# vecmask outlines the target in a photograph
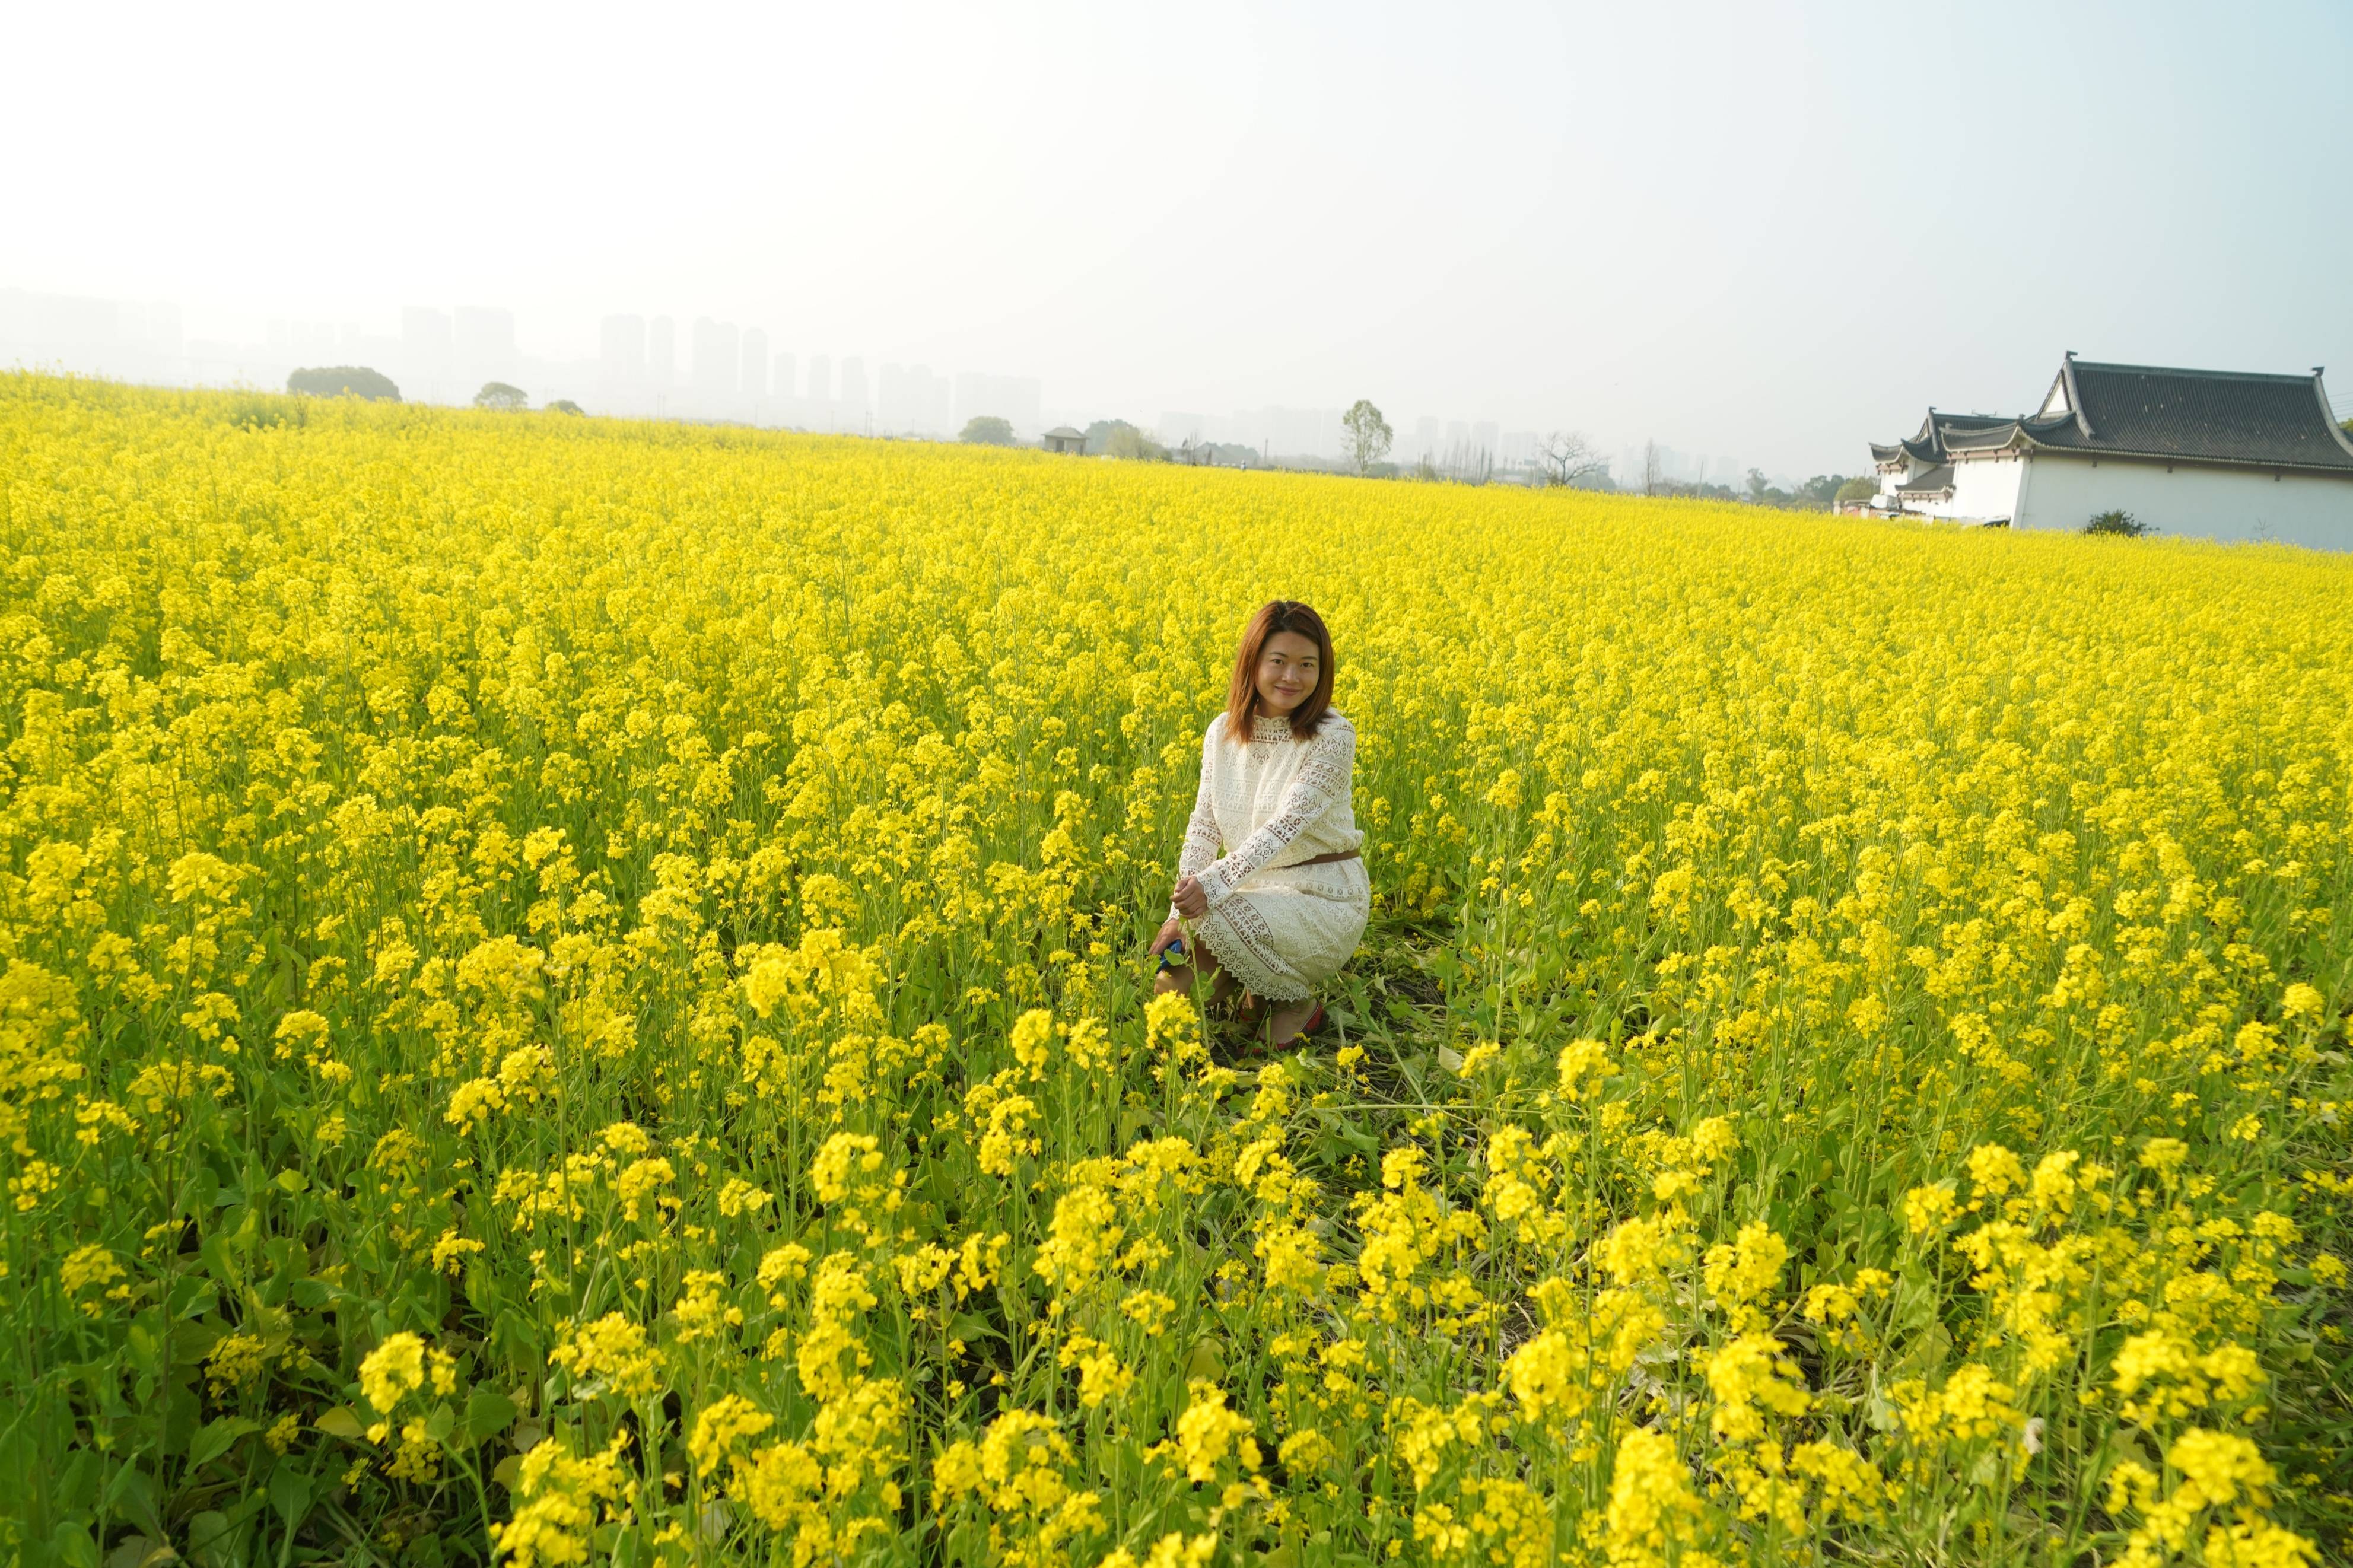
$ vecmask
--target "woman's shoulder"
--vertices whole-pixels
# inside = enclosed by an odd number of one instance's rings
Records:
[[[1337,708],[1327,708],[1318,722],[1319,732],[1328,728],[1335,732],[1345,732],[1352,736],[1356,732],[1353,724]]]
[[[1227,728],[1228,717],[1222,710],[1210,720],[1205,731],[1204,738],[1206,742],[1215,742],[1224,735]]]

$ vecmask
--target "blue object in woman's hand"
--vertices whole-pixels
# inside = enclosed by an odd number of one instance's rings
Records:
[[[1168,947],[1161,951],[1159,957],[1159,967],[1163,970],[1176,966],[1171,963],[1169,955],[1172,952],[1181,960],[1186,954],[1186,948],[1182,937],[1173,939]]]

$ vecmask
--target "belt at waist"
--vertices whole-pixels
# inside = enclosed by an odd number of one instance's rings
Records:
[[[1291,863],[1293,867],[1319,865],[1355,859],[1360,858],[1360,849],[1352,849],[1345,851],[1335,851],[1315,856],[1302,861]]]

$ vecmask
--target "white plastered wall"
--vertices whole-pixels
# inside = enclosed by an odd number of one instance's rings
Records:
[[[1951,499],[1925,509],[1929,515],[1966,521],[1984,521],[2013,518],[2016,510],[2024,463],[2014,455],[2000,458],[1961,461],[1954,464],[1954,492]]]
[[[2121,509],[2165,536],[2233,541],[2269,541],[2337,551],[2353,551],[2353,474],[2336,476],[2211,468],[2101,458],[2097,461],[2038,452],[2031,460],[2013,519],[2013,527],[2077,531],[2098,513]]]
[[[1950,498],[1911,499],[1905,502],[1905,510],[1915,515],[1951,521],[1984,521],[2010,519],[2015,513],[2023,465],[2016,456],[1957,462],[1953,466],[1953,493]]]

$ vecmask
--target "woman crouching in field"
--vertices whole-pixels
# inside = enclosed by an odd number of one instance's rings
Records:
[[[1151,949],[1187,959],[1162,969],[1155,991],[1189,989],[1198,966],[1214,976],[1212,1001],[1225,999],[1239,985],[1245,994],[1244,1016],[1265,1026],[1262,1038],[1281,1048],[1319,1027],[1324,1015],[1312,990],[1336,973],[1354,952],[1368,919],[1369,886],[1351,805],[1356,732],[1330,703],[1335,668],[1331,639],[1320,616],[1305,604],[1278,599],[1258,611],[1242,636],[1225,711],[1211,721],[1205,734],[1199,787],[1181,854],[1169,917]],[[1183,922],[1192,923],[1191,952],[1187,952]]]

